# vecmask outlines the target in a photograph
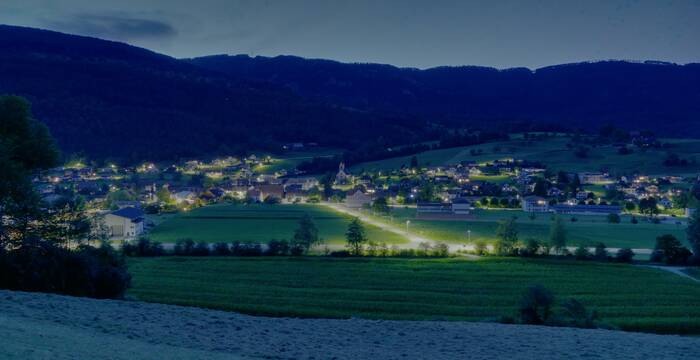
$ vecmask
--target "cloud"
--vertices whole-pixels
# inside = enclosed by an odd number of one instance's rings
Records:
[[[67,19],[63,20],[50,20],[46,22],[47,27],[57,30],[71,33],[102,38],[118,40],[159,39],[174,37],[177,32],[173,26],[163,21],[134,17],[123,15],[107,15],[83,14],[81,15],[74,15]]]

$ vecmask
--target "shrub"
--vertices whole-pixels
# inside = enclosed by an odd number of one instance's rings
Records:
[[[164,251],[161,244],[157,242],[152,242],[147,238],[140,238],[136,244],[137,256],[151,257],[156,256],[160,256],[164,254]]]
[[[449,247],[447,244],[443,243],[437,243],[433,248],[432,252],[433,256],[440,257],[448,257],[449,255]]]
[[[297,244],[290,246],[290,255],[293,256],[300,256],[304,254],[305,252],[305,248],[302,246],[298,244]]]
[[[375,242],[370,240],[370,242],[369,240],[365,249],[365,254],[368,256],[373,257],[377,255],[378,251],[378,243]]]
[[[574,255],[577,260],[588,260],[591,258],[591,254],[589,250],[586,246],[583,245],[579,245],[574,252]]]
[[[595,260],[602,261],[607,261],[609,257],[609,255],[606,246],[602,242],[598,242],[595,248],[594,256]]]
[[[212,255],[219,256],[227,256],[231,255],[231,250],[228,244],[224,242],[215,243],[212,251]]]
[[[390,251],[386,243],[387,242],[382,242],[379,244],[378,251],[378,255],[382,257],[385,257],[389,255]]]
[[[210,252],[210,247],[208,243],[201,241],[195,245],[195,246],[192,251],[191,255],[194,256],[209,256],[211,251]]]
[[[562,311],[561,316],[562,320],[566,326],[581,328],[597,328],[598,313],[594,310],[589,310],[579,301],[575,299],[569,299],[561,304]]]
[[[289,252],[289,245],[287,241],[283,240],[279,240],[272,239],[274,240],[269,241],[267,245],[267,249],[264,254],[270,256],[286,256]]]
[[[474,243],[474,253],[477,255],[483,255],[487,254],[488,250],[486,242],[482,241],[483,240],[479,240]]]
[[[674,236],[670,234],[666,234],[656,238],[656,242],[654,250],[650,258],[651,261],[656,262],[664,262],[667,264],[671,264],[682,265],[687,263],[692,254],[687,248],[683,247],[680,241]]]
[[[612,213],[610,214],[608,214],[607,219],[609,223],[619,224],[621,221],[620,217],[618,214]]]
[[[341,250],[337,251],[333,251],[328,255],[332,257],[343,258],[351,256],[350,252],[347,250]]]
[[[7,251],[0,249],[0,287],[12,290],[56,293],[75,296],[83,296],[99,298],[122,298],[130,283],[131,277],[127,270],[125,260],[111,246],[104,244],[98,248],[83,245],[74,250],[63,248],[45,241],[39,241],[34,244]]]
[[[533,325],[543,324],[548,321],[551,315],[553,303],[554,303],[554,295],[547,289],[541,285],[533,285],[526,289],[520,301],[518,311],[521,323],[526,324],[535,324]]]
[[[649,261],[652,262],[663,262],[664,260],[663,252],[659,250],[655,250],[650,254],[650,258]]]
[[[182,239],[177,241],[173,251],[175,255],[182,256],[187,256],[191,255],[195,246],[195,244],[193,240],[188,238],[189,239]]]
[[[616,262],[627,263],[631,263],[635,255],[633,251],[629,248],[623,248],[618,250],[616,254],[615,259]]]
[[[135,257],[152,257],[161,256],[165,255],[165,251],[163,248],[162,244],[158,242],[154,242],[147,238],[141,237],[135,245],[126,241],[122,243],[121,251],[124,256]]]
[[[418,245],[419,250],[418,250],[417,254],[424,257],[428,256],[432,247],[430,243],[428,242],[420,242]]]
[[[525,247],[520,250],[520,255],[525,257],[529,257],[538,255],[541,245],[539,241],[537,239],[533,238],[528,238],[525,243]]]
[[[234,243],[231,249],[232,251],[232,255],[245,257],[250,256],[260,256],[263,254],[261,245],[257,243],[246,244],[238,242],[234,242]]]

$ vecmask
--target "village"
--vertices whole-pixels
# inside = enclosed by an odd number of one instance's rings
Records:
[[[515,159],[506,159],[480,163],[466,162],[445,166],[419,166],[415,155],[409,165],[396,170],[352,173],[340,162],[336,173],[319,176],[304,173],[294,168],[277,167],[277,171],[268,171],[270,165],[281,160],[268,156],[251,155],[243,158],[227,157],[208,161],[192,160],[168,165],[145,163],[137,167],[120,167],[116,165],[94,168],[77,161],[48,171],[34,178],[34,183],[45,202],[50,204],[67,196],[78,195],[89,214],[104,220],[110,239],[136,239],[155,225],[148,217],[154,214],[184,212],[212,203],[311,204],[326,201],[359,211],[372,210],[388,213],[391,207],[415,208],[415,218],[423,220],[469,221],[478,216],[474,209],[507,211],[518,210],[529,214],[552,213],[574,219],[580,215],[598,215],[607,217],[610,222],[619,222],[622,214],[632,215],[632,222],[645,221],[683,225],[696,205],[689,193],[697,179],[674,176],[651,176],[639,175],[614,177],[605,172],[554,173],[542,165]]]

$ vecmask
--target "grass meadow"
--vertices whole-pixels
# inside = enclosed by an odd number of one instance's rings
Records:
[[[346,230],[351,218],[322,206],[301,204],[297,205],[240,205],[222,204],[208,206],[177,214],[164,220],[149,232],[148,236],[153,240],[168,243],[173,243],[180,239],[190,238],[195,241],[216,242],[231,242],[236,241],[252,243],[256,242],[265,243],[272,239],[291,239],[300,219],[305,212],[312,216],[319,230],[319,235],[328,244],[344,244]],[[390,232],[384,231],[374,226],[366,225],[367,234],[370,238],[384,241],[390,244],[398,244],[406,242],[405,238]]]
[[[574,155],[573,150],[567,148],[566,144],[571,139],[560,137],[529,142],[519,139],[462,147],[434,150],[416,154],[419,164],[426,166],[437,166],[457,164],[463,161],[472,162],[484,162],[509,158],[542,162],[555,171],[580,172],[605,170],[614,175],[630,174],[634,172],[650,175],[682,175],[695,176],[697,168],[691,167],[680,167],[676,168],[663,166],[663,162],[669,152],[674,152],[685,158],[700,158],[700,140],[664,139],[663,141],[672,144],[672,148],[664,149],[653,149],[643,152],[636,149],[634,153],[627,155],[621,155],[617,153],[617,147],[609,146],[592,147],[587,158],[579,158]],[[411,156],[406,156],[358,164],[352,167],[351,171],[370,170],[379,170],[383,171],[397,169],[404,165],[409,165]],[[482,150],[480,155],[472,155],[471,150]]]
[[[621,264],[511,258],[486,258],[478,260],[450,259],[377,259],[357,258],[341,259],[314,257],[290,258],[199,258],[164,257],[129,259],[129,265],[134,281],[128,295],[137,300],[220,309],[258,315],[305,317],[422,320],[462,320],[477,321],[492,320],[504,315],[514,315],[521,293],[530,284],[541,284],[552,290],[560,301],[572,297],[597,310],[605,322],[626,330],[666,333],[700,333],[700,283],[660,270]]]
[[[547,241],[553,214],[547,213],[536,214],[536,219],[530,219],[529,214],[522,211],[512,210],[489,210],[479,209],[475,210],[473,219],[467,220],[421,220],[415,219],[416,212],[415,208],[402,208],[398,207],[393,209],[393,220],[384,217],[383,221],[399,224],[405,224],[406,220],[410,221],[409,228],[411,232],[431,239],[457,243],[468,243],[468,237],[467,231],[471,230],[471,242],[482,241],[493,243],[496,239],[496,229],[500,220],[516,216],[520,240],[531,238]],[[576,215],[577,222],[570,222],[570,216],[562,216],[567,233],[568,246],[585,245],[593,246],[598,242],[602,242],[609,247],[654,248],[656,237],[665,234],[672,234],[685,243],[685,226],[673,224],[655,224],[639,218],[639,224],[632,224],[630,216],[626,215],[622,216],[621,224],[610,224],[605,216],[588,216]]]

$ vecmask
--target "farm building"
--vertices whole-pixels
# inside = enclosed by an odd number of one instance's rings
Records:
[[[135,207],[126,207],[109,213],[105,217],[105,225],[108,227],[111,237],[122,238],[135,238],[143,233],[144,212],[140,209]]]
[[[602,173],[583,172],[585,173],[579,173],[578,175],[581,183],[584,184],[592,184],[608,182],[610,181],[608,174]]]
[[[470,213],[472,207],[472,203],[468,199],[460,197],[458,197],[452,200],[451,209],[454,214],[464,215]]]
[[[263,185],[259,185],[255,188],[260,191],[263,202],[267,197],[274,198],[281,200],[284,198],[285,192],[283,185],[273,184],[267,184]]]
[[[347,195],[345,201],[347,207],[352,208],[361,208],[366,205],[371,205],[372,201],[373,200],[371,196],[361,191],[357,190],[357,191]]]
[[[549,208],[548,203],[545,198],[537,196],[528,196],[523,199],[522,204],[522,210],[526,212],[548,212]]]
[[[418,202],[417,205],[417,213],[421,214],[422,213],[445,213],[452,214],[452,209],[451,204],[447,203],[433,202]]]
[[[555,213],[560,214],[590,215],[599,215],[616,214],[620,214],[622,210],[621,206],[611,205],[555,205],[551,207]]]

